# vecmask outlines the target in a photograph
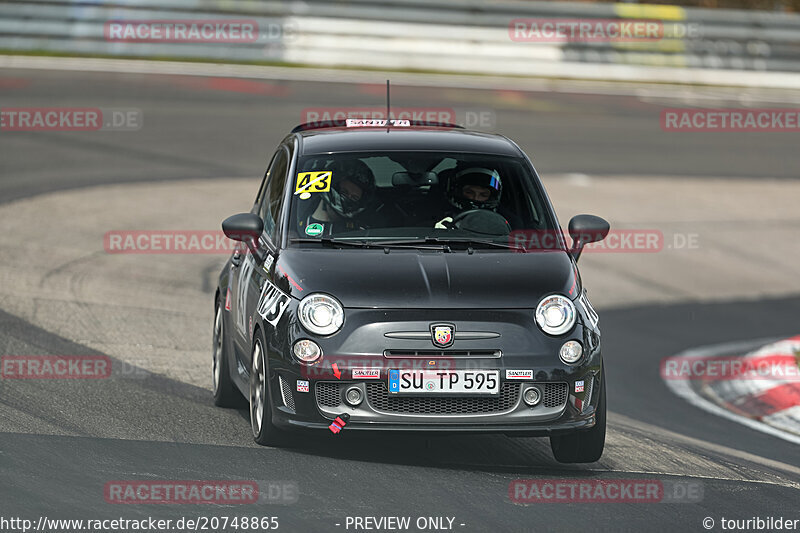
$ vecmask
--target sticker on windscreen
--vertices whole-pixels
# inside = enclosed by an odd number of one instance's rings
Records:
[[[312,193],[318,193],[330,191],[332,175],[332,171],[319,171],[298,173],[296,186],[294,194],[299,196],[303,200],[310,198]]]
[[[305,231],[306,234],[313,237],[318,236],[322,234],[324,230],[324,225],[317,223],[313,223],[306,226]]]

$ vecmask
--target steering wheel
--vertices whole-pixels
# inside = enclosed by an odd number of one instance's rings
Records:
[[[503,236],[510,234],[510,224],[503,216],[493,211],[486,209],[473,209],[461,213],[455,216],[451,224],[453,229],[459,229],[483,235]]]

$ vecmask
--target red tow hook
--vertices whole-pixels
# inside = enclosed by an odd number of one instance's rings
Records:
[[[332,433],[337,434],[344,428],[346,424],[350,417],[350,415],[346,413],[338,416],[334,421],[334,422],[329,425],[329,429]]]

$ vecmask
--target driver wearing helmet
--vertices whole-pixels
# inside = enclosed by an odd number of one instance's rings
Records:
[[[497,171],[480,167],[470,167],[458,171],[449,181],[446,192],[448,201],[458,212],[437,222],[434,227],[440,229],[450,229],[459,228],[460,215],[478,210],[486,210],[495,213],[499,205],[502,192],[502,181]],[[480,217],[484,219],[503,219],[500,215],[490,217]]]
[[[375,180],[374,175],[368,166],[360,160],[335,161],[330,167],[332,171],[331,184],[329,191],[318,193],[321,198],[312,214],[300,220],[299,227],[307,234],[313,236],[330,235],[335,227],[336,231],[346,231],[364,229],[362,225],[358,223],[357,217],[363,213],[373,196],[375,189]]]

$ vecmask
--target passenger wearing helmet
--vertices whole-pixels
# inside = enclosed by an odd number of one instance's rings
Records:
[[[313,213],[300,221],[300,229],[310,236],[330,235],[334,229],[338,232],[365,229],[356,218],[364,212],[373,196],[375,189],[375,180],[374,175],[368,166],[359,160],[336,161],[329,166],[332,171],[331,184],[329,191],[318,193],[320,199]]]
[[[502,181],[497,171],[480,167],[470,167],[459,171],[449,180],[446,192],[448,201],[458,212],[444,218],[435,224],[435,228],[442,229],[464,229],[480,233],[497,234],[508,234],[508,222],[500,215],[496,213],[502,193]],[[484,213],[475,210],[486,210]],[[468,222],[464,214],[469,216]]]

